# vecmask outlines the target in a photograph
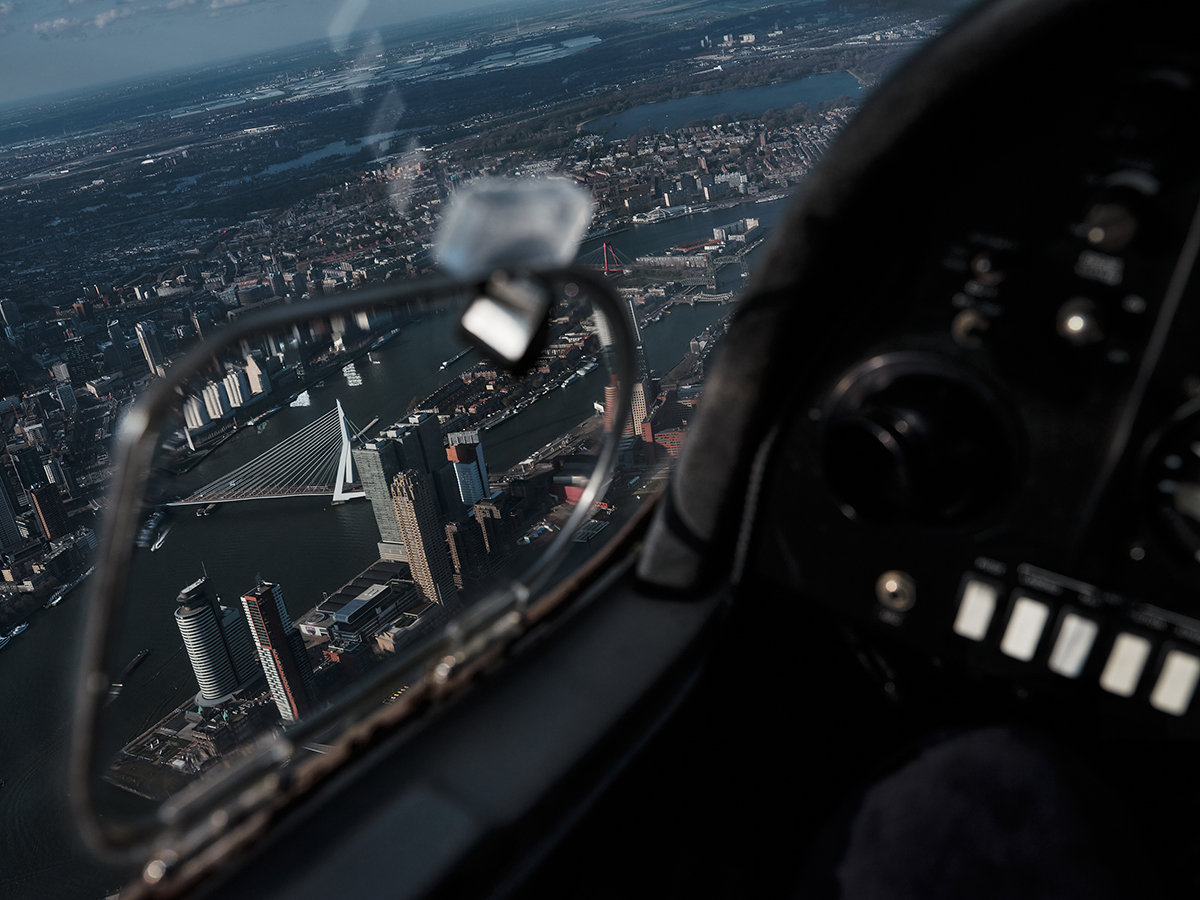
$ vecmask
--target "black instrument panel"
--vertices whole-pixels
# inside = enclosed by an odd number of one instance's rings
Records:
[[[1016,40],[995,61],[964,70],[953,86],[926,85],[936,97],[869,167],[819,229],[809,223],[810,261],[794,285],[796,306],[808,309],[785,338],[804,350],[786,389],[788,415],[765,476],[749,562],[759,576],[929,653],[1074,703],[1092,705],[1120,727],[1200,737],[1200,275],[1197,269],[1200,154],[1192,125],[1200,111],[1200,56],[1188,47],[1179,12],[1140,10],[1135,18],[1107,3],[1069,4],[1048,24]],[[861,135],[887,116],[891,92],[866,104]]]

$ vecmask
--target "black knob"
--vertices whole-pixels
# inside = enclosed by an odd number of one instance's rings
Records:
[[[1002,502],[1013,472],[1014,454],[1010,428],[997,401],[986,388],[941,362],[920,364],[911,363],[869,368],[849,384],[832,406],[822,444],[822,460],[825,476],[848,515],[880,523],[908,523],[931,527],[946,527],[974,521]]]

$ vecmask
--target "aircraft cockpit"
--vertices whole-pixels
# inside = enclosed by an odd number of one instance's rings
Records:
[[[740,303],[667,488],[597,556],[529,590],[519,585],[455,626],[454,643],[426,647],[403,703],[365,714],[321,747],[321,765],[289,769],[282,743],[208,795],[173,798],[152,840],[91,824],[93,843],[145,855],[128,897],[372,897],[685,895],[874,897],[1115,895],[1194,889],[1191,758],[1200,723],[1200,366],[1197,361],[1200,174],[1190,125],[1200,88],[1190,9],[1161,1],[1133,9],[1102,0],[995,0],[973,8],[875,90],[798,194]],[[613,387],[637,381],[619,304],[553,252],[497,279],[497,255],[412,291],[487,301],[462,323],[478,346],[518,369],[535,358],[550,295],[582,284],[609,325]],[[133,488],[143,484],[152,436],[123,456]],[[381,295],[336,299],[322,316],[396,302]],[[96,747],[84,744],[74,789],[86,796]],[[611,443],[584,484],[597,489],[618,449]],[[93,632],[87,674],[102,668],[106,635]],[[85,703],[101,708],[108,683],[85,680]],[[110,523],[127,543],[136,530],[136,509]],[[126,573],[116,570],[98,589],[118,593]]]

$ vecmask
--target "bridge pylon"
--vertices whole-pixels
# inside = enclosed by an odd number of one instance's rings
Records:
[[[345,485],[355,483],[353,468],[353,461],[347,420],[341,402],[337,399],[336,404],[338,415],[341,438],[341,449],[338,466],[338,476],[335,480],[333,496],[333,502],[338,503],[348,500],[366,497],[365,491],[346,492]]]

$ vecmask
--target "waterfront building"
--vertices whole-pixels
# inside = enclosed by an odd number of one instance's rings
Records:
[[[461,508],[453,469],[446,457],[440,423],[435,413],[419,412],[382,431],[382,437],[352,451],[352,456],[366,495],[371,504],[381,538],[378,548],[381,559],[403,561],[409,560],[393,496],[393,483],[398,473],[409,470],[428,476],[434,486],[435,512],[440,516]]]
[[[412,582],[408,564],[396,561],[378,560],[324,599],[297,621],[298,630],[307,635],[328,637],[329,641],[321,650],[326,659],[345,662],[352,668],[358,664],[360,650],[369,653],[373,645],[394,653],[396,637],[405,642],[418,630],[413,627],[419,622],[427,626],[443,622],[447,610],[425,599]],[[392,635],[380,644],[382,634]]]
[[[246,404],[251,399],[251,388],[246,372],[235,368],[227,374],[222,383],[225,388],[230,407],[237,408]]]
[[[186,426],[193,431],[203,428],[210,424],[212,420],[204,401],[199,397],[192,395],[183,402],[183,413]]]
[[[208,577],[203,577],[182,590],[176,599],[179,604],[174,616],[200,689],[196,699],[200,706],[209,706],[222,702],[260,677],[262,673],[246,622],[237,609],[221,606],[215,594],[209,592]]]
[[[410,582],[395,578],[385,583],[371,583],[364,587],[355,581],[321,603],[317,609],[330,615],[331,621],[330,633],[331,643],[341,647],[348,647],[369,641],[399,619],[415,619],[423,608],[429,605]]]
[[[245,359],[246,367],[246,374],[248,378],[251,392],[256,395],[271,392],[271,383],[267,372],[257,357],[252,355],[247,355]]]
[[[427,473],[433,473],[446,465],[441,427],[437,414],[429,411],[418,411],[408,416],[408,422],[418,436],[424,463],[419,469]]]
[[[396,475],[392,484],[392,495],[413,580],[426,599],[444,605],[456,596],[451,565],[440,520],[435,493],[430,478],[424,473],[408,469]]]
[[[151,373],[161,376],[165,376],[165,358],[158,339],[157,329],[151,321],[138,322],[135,328],[136,333],[148,366]]]
[[[42,483],[30,490],[29,495],[37,520],[46,539],[53,542],[70,533],[71,527],[58,487],[52,483]]]
[[[231,408],[227,390],[222,382],[211,382],[204,388],[203,395],[208,414],[212,420],[218,420],[230,416]]]
[[[400,444],[393,439],[371,441],[352,451],[353,462],[358,472],[365,494],[371,505],[380,535],[378,550],[381,559],[404,561],[408,559],[391,491],[391,484],[397,474],[408,466],[403,465]]]
[[[479,500],[490,497],[489,479],[478,429],[473,431],[453,432],[447,435],[449,445],[446,451],[447,457],[453,467],[459,496],[464,505],[471,506]]]
[[[274,701],[284,722],[294,722],[310,712],[315,693],[313,672],[299,631],[292,623],[284,603],[280,584],[261,583],[242,596],[243,609]]]

